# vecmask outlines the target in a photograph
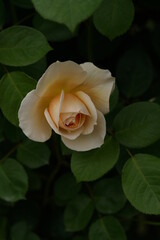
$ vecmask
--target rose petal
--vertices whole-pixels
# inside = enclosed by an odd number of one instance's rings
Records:
[[[56,125],[53,121],[49,113],[47,108],[46,108],[44,113],[47,121],[50,126],[56,133],[69,139],[72,140],[76,139],[82,132],[83,130],[83,126],[75,131],[72,131],[68,132],[65,130],[59,128],[58,130],[58,127]]]
[[[86,107],[86,104],[78,98],[72,94],[68,93],[65,93],[64,96],[64,98],[61,109],[61,113],[82,113],[86,115],[90,115]]]
[[[69,148],[73,150],[80,151],[87,151],[96,148],[100,147],[104,142],[104,138],[106,134],[106,124],[105,119],[102,113],[98,111],[97,112],[97,116],[98,116],[97,120],[97,124],[94,129],[94,130],[91,134],[85,135],[81,135],[77,138],[74,140],[70,140],[62,136],[62,140],[65,145]]]
[[[52,119],[58,128],[59,126],[59,119],[62,106],[64,97],[64,92],[62,89],[61,94],[58,95],[53,98],[49,104],[48,109],[50,115]]]
[[[29,92],[26,96],[21,103],[20,108],[18,113],[19,121],[19,125],[27,137],[34,141],[43,142],[49,139],[51,135],[51,129],[45,118],[44,114],[44,110],[47,104],[48,104],[48,100],[46,99],[40,99],[36,94],[34,89],[33,91]]]
[[[84,91],[90,96],[95,105],[98,110],[105,114],[106,113],[109,111],[109,99],[112,91],[113,91],[115,83],[115,78],[112,77],[110,72],[107,70],[101,69],[95,66],[94,64],[88,62],[80,65],[87,73],[87,77],[81,88]]]
[[[62,89],[66,92],[71,92],[71,90],[80,85],[83,83],[86,77],[86,72],[77,64],[71,61],[67,61],[65,62],[56,62],[50,65],[38,82],[36,90],[36,93],[40,96],[46,96],[52,98],[57,95],[60,94]]]
[[[86,106],[89,112],[90,116],[86,118],[84,126],[83,134],[86,135],[84,134],[89,134],[93,131],[94,127],[97,123],[97,111],[91,99],[88,95],[81,91],[77,92],[75,94]]]

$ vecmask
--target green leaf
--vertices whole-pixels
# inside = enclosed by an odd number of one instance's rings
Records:
[[[57,199],[63,201],[67,201],[71,199],[80,191],[81,185],[80,183],[77,183],[74,177],[71,173],[67,173],[59,177],[55,183],[54,188],[54,194]]]
[[[21,101],[22,101],[26,94],[34,88],[36,84],[36,81],[31,78],[27,75],[21,72],[11,72],[13,73],[8,73],[3,76],[0,82],[0,106],[5,117],[13,124],[17,126],[19,125],[18,122],[18,112],[20,105]]]
[[[10,235],[11,239],[12,240],[40,240],[40,238],[35,234],[31,232],[30,231],[26,222],[18,222],[12,226]]]
[[[46,20],[41,17],[37,14],[33,20],[33,24],[36,29],[40,31],[45,35],[49,42],[50,41],[56,42],[63,41],[73,38],[73,34],[70,31],[65,25],[57,23],[52,21]]]
[[[122,57],[119,62],[117,68],[117,80],[122,93],[128,98],[132,97],[136,97],[144,93],[149,87],[153,79],[153,68],[152,63],[149,57],[146,52],[141,49],[143,48],[135,47],[126,52]]]
[[[160,129],[159,125],[160,119],[160,106],[154,103],[148,102],[139,102],[130,105],[122,109],[118,114],[114,120],[113,127],[114,125],[115,135],[118,141],[122,144],[128,147],[137,148],[145,147],[153,143],[159,139],[160,137]]]
[[[160,179],[160,158],[155,157],[155,156],[144,154],[135,154],[137,155],[131,157],[126,163],[123,169],[122,178],[122,182],[124,191],[126,196],[132,205],[137,209],[142,212],[149,214],[160,214],[160,183],[159,185]]]
[[[32,28],[25,26],[13,26],[11,27],[6,29],[1,32],[0,33],[0,62],[7,65],[12,66],[25,66],[34,63],[39,60],[47,54],[52,49],[49,45],[46,39],[42,33]]]
[[[81,22],[85,20],[93,14],[93,13],[97,8],[101,2],[103,0],[84,0],[86,1],[78,0],[45,0],[47,1],[39,0],[32,0],[34,6],[37,12],[45,19],[46,19],[60,23],[65,24],[72,31],[74,31],[77,25]]]
[[[7,217],[2,217],[1,215],[0,222],[0,239],[2,240],[6,240],[7,238],[7,229],[8,231],[7,226]]]
[[[5,19],[5,11],[4,4],[2,0],[0,0],[0,28],[2,24],[3,26]]]
[[[96,207],[97,210],[102,213],[106,214],[110,214],[118,212],[118,211],[124,207],[126,200],[126,199],[122,190],[121,182],[119,178],[113,178],[111,179],[105,179],[98,181],[95,185],[93,189],[93,194]]]
[[[4,128],[4,135],[6,139],[7,140],[8,140],[13,143],[16,143],[21,141],[25,138],[26,138],[22,131],[19,127],[15,127],[14,125],[10,123],[6,120],[5,119]]]
[[[69,202],[65,210],[64,215],[64,223],[67,231],[71,231],[73,232],[82,230],[86,227],[90,220],[92,216],[94,208],[92,201],[87,195],[83,194],[79,195],[78,195],[73,199]]]
[[[0,198],[2,198],[4,200],[12,202],[20,200],[25,198],[25,195],[28,188],[28,181],[26,173],[24,169],[16,160],[12,159],[8,159],[6,160],[0,164]]]
[[[91,181],[95,180],[99,178],[109,171],[114,166],[118,159],[119,153],[119,146],[117,142],[111,137],[107,137],[104,143],[101,148],[82,153],[78,152],[74,152],[71,159],[71,168],[73,173],[78,181]]]
[[[41,143],[30,141],[28,140],[19,145],[17,152],[17,159],[24,165],[28,167],[33,169],[36,168],[46,165],[49,163],[49,159],[50,159],[51,152],[47,145],[45,143]]]
[[[107,37],[111,40],[112,40],[116,37],[123,34],[124,33],[128,30],[133,20],[134,16],[134,6],[131,0],[111,0],[113,1],[107,0],[103,0],[102,4],[100,6],[96,11],[94,15],[94,22],[95,26],[99,32]]]
[[[33,8],[33,4],[32,4],[31,0],[11,0],[13,4],[14,4],[19,7],[28,9]]]
[[[108,217],[104,217],[100,219],[99,219],[91,225],[89,232],[89,240],[126,240],[125,232],[124,231],[121,225],[117,219],[111,216],[106,216]]]

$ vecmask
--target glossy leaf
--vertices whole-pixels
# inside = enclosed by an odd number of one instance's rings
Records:
[[[13,124],[17,126],[19,125],[18,120],[18,111],[22,100],[28,92],[32,90],[35,86],[36,85],[36,81],[35,81],[27,75],[22,72],[11,72],[13,73],[8,73],[3,76],[0,82],[0,106],[5,117]]]
[[[123,187],[126,196],[132,205],[137,209],[142,212],[150,214],[160,214],[160,183],[159,185],[160,177],[160,159],[154,156],[145,154],[136,154],[136,155],[130,158],[125,165],[123,169],[122,179]]]
[[[30,141],[26,141],[19,145],[17,153],[17,159],[23,164],[28,167],[33,169],[36,168],[46,165],[49,163],[49,159],[50,159],[51,152],[47,145],[44,143],[39,143]]]
[[[73,199],[69,202],[65,210],[64,215],[64,223],[67,231],[71,231],[73,232],[82,230],[86,227],[90,220],[92,216],[94,208],[93,205],[92,201],[87,195],[81,194],[82,195],[78,195]]]
[[[25,195],[28,188],[28,181],[26,173],[24,169],[16,160],[12,159],[7,159],[2,163],[0,165],[0,198],[2,198],[2,199],[10,202],[14,202],[25,198]]]
[[[45,0],[47,1],[39,0],[32,0],[33,3],[35,8],[40,15],[45,19],[46,19],[60,23],[65,24],[73,32],[78,24],[86,19],[91,16],[96,9],[98,7],[102,0],[87,0],[83,1],[79,0],[75,1],[76,0]]]
[[[24,26],[13,26],[11,27],[6,29],[1,32],[0,33],[0,62],[7,65],[12,66],[25,66],[34,63],[39,60],[47,54],[47,52],[51,50],[51,48],[47,42],[46,39],[42,33],[30,27]]]
[[[103,0],[102,4],[100,6],[96,11],[94,15],[94,23],[98,31],[107,37],[111,40],[120,35],[121,35],[127,31],[131,25],[134,15],[134,6],[131,0],[111,0],[113,1],[107,0]]]
[[[108,217],[104,217],[100,219],[99,219],[91,225],[89,232],[89,240],[126,240],[125,232],[120,224],[117,219],[111,216],[106,216]]]
[[[113,168],[118,159],[119,153],[119,146],[115,139],[111,137],[107,137],[104,144],[103,144],[101,148],[82,153],[78,152],[74,152],[71,159],[71,168],[73,173],[78,181],[91,181],[95,180],[99,178],[109,171],[109,170]]]
[[[160,119],[160,106],[154,103],[148,102],[139,102],[130,105],[122,109],[118,114],[115,119],[113,124],[116,138],[122,144],[128,147],[137,148],[148,146],[156,141],[160,138],[160,129],[159,125]]]

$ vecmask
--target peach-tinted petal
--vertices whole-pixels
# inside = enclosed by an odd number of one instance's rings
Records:
[[[97,112],[97,116],[98,116],[97,120],[97,124],[94,129],[94,130],[91,134],[85,135],[80,135],[79,137],[74,140],[70,140],[62,136],[62,140],[65,145],[69,148],[76,151],[87,151],[96,148],[100,147],[104,142],[104,138],[106,134],[106,124],[105,119],[102,113],[98,111]]]
[[[48,109],[50,115],[52,119],[55,123],[58,128],[59,126],[59,118],[63,102],[64,96],[64,92],[62,89],[61,94],[58,95],[53,98],[49,104]]]
[[[53,121],[47,109],[46,108],[44,113],[47,121],[50,126],[56,133],[69,139],[72,140],[76,139],[82,132],[83,130],[83,126],[75,131],[67,131],[64,129],[59,128],[58,130],[58,128],[54,122]]]
[[[92,63],[91,62],[87,62],[79,65],[81,66],[83,70],[87,72],[87,78],[85,82],[85,84],[90,86],[94,87],[100,84],[102,84],[106,82],[106,80],[111,78],[111,74],[109,70],[107,70],[99,68]]]
[[[112,77],[110,72],[107,70],[101,69],[95,66],[94,64],[90,63],[83,63],[85,64],[81,64],[81,66],[87,73],[87,77],[81,88],[82,90],[88,94],[91,98],[93,102],[98,110],[105,114],[106,113],[109,111],[109,99],[112,91],[113,91],[115,83],[115,78]]]
[[[21,103],[20,108],[18,113],[19,121],[19,125],[27,137],[34,141],[43,142],[49,139],[51,135],[51,129],[45,118],[44,113],[45,106],[47,103],[46,99],[40,99],[36,94],[34,89],[33,91],[29,92],[26,96]]]
[[[75,94],[86,106],[90,115],[89,117],[86,117],[86,120],[84,126],[83,134],[89,134],[93,131],[94,127],[97,123],[97,111],[91,99],[88,95],[81,91],[77,92]]]
[[[70,91],[83,83],[85,79],[87,74],[86,73],[79,65],[71,61],[68,61],[64,62],[56,62],[50,65],[46,71],[40,79],[37,85],[36,92],[39,96],[46,96],[52,98],[57,95],[60,94],[62,89],[66,92],[70,92]]]
[[[61,109],[61,113],[82,113],[86,115],[90,115],[87,108],[86,109],[86,104],[82,101],[78,97],[73,95],[74,94],[66,93],[64,94],[64,98]]]

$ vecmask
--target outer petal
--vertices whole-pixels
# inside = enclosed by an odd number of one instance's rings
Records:
[[[45,96],[53,98],[55,96],[59,94],[60,94],[62,89],[66,92],[70,92],[70,91],[83,83],[87,75],[85,71],[77,64],[71,61],[68,61],[64,62],[56,62],[50,65],[46,71],[40,79],[37,85],[36,92],[39,96]]]
[[[105,114],[106,113],[109,111],[109,99],[112,91],[113,91],[115,83],[115,78],[112,77],[110,72],[107,70],[101,69],[97,67],[93,64],[88,62],[88,63],[81,64],[81,66],[87,73],[87,77],[81,89],[87,93],[91,98],[95,105],[98,110]]]
[[[83,126],[75,131],[69,132],[65,131],[67,130],[58,129],[58,128],[52,119],[47,109],[46,108],[44,113],[47,121],[50,126],[56,133],[69,139],[72,140],[76,139],[82,132],[83,130]]]
[[[69,148],[73,150],[80,151],[87,151],[96,148],[100,147],[104,142],[104,138],[106,134],[106,124],[105,119],[102,113],[98,111],[97,112],[97,117],[98,115],[97,124],[94,129],[94,130],[91,134],[85,135],[81,135],[77,138],[74,140],[70,140],[62,136],[62,140],[65,145]]]
[[[34,141],[43,142],[49,139],[51,135],[51,129],[45,118],[44,113],[45,106],[47,105],[48,100],[46,99],[40,99],[36,94],[34,89],[33,91],[29,92],[26,96],[21,103],[20,108],[18,113],[19,121],[19,125],[27,137]]]
[[[77,92],[75,94],[86,106],[90,115],[90,117],[86,117],[85,123],[84,126],[83,134],[89,134],[93,131],[94,127],[97,123],[97,111],[90,97],[85,93],[81,91]]]

